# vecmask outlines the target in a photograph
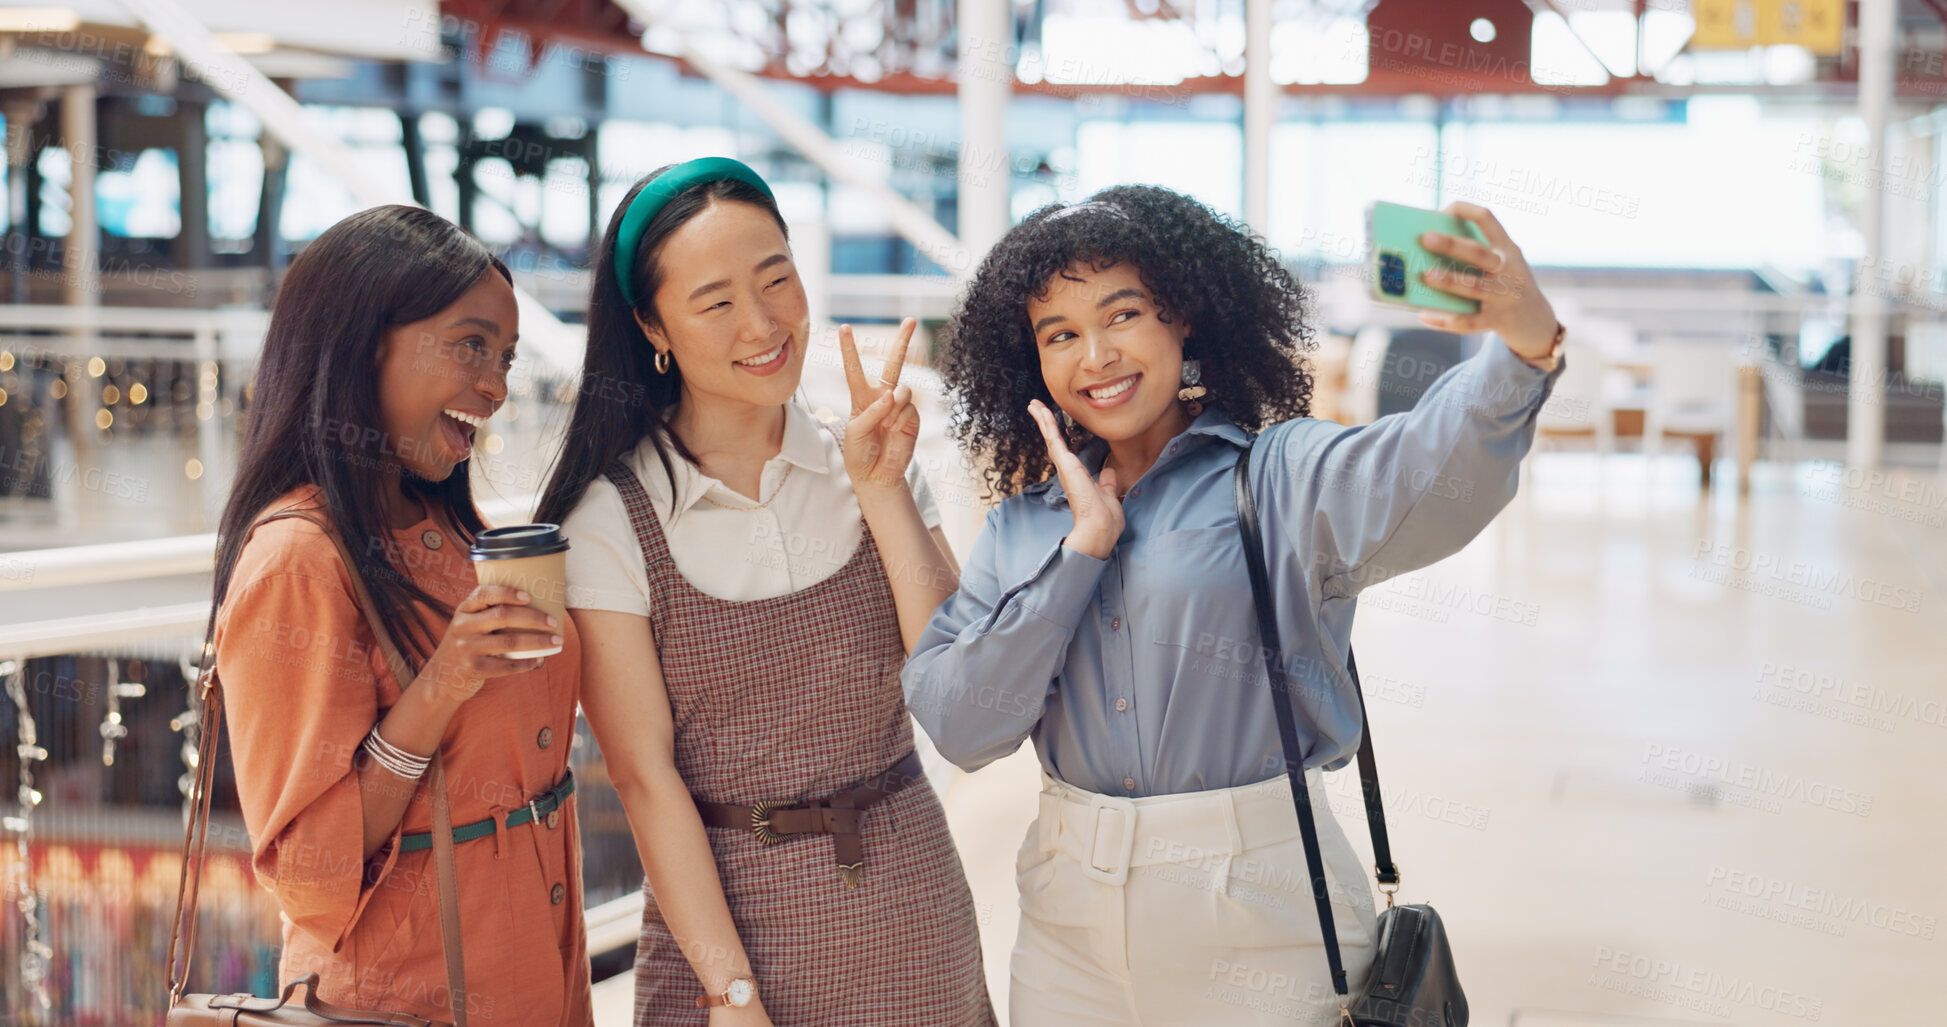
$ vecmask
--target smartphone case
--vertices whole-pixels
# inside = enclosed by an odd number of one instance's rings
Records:
[[[1421,280],[1421,274],[1428,269],[1475,270],[1471,265],[1431,253],[1418,242],[1421,234],[1430,230],[1486,243],[1485,237],[1473,223],[1454,215],[1377,200],[1367,208],[1368,243],[1367,274],[1369,294],[1375,301],[1386,304],[1459,313],[1477,313],[1479,302],[1434,288]]]

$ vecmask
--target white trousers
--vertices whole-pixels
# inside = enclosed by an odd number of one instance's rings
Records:
[[[1249,1025],[1333,1024],[1338,1010],[1288,781],[1284,777],[1235,788],[1130,799],[1102,796],[1044,776],[1039,811],[1016,860],[1022,919],[1011,963],[1010,1019],[1013,1027]],[[1318,770],[1307,773],[1338,938],[1350,987],[1356,993],[1372,963],[1375,913],[1370,880],[1325,801]]]

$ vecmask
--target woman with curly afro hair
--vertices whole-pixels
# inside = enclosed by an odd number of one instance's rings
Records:
[[[1412,410],[1354,428],[1309,418],[1308,313],[1302,290],[1259,239],[1196,201],[1158,187],[1123,186],[1073,206],[1042,208],[1008,233],[984,259],[947,330],[941,373],[959,401],[955,431],[999,494],[953,596],[935,611],[902,676],[910,709],[947,758],[971,772],[1033,740],[1044,772],[1039,812],[1016,861],[1022,916],[1011,968],[1011,1022],[1016,1026],[1133,1024],[1271,1024],[1337,1012],[1258,630],[1232,484],[1241,455],[1258,509],[1284,653],[1273,654],[1293,707],[1343,964],[1355,992],[1372,964],[1375,904],[1356,855],[1325,804],[1318,772],[1343,766],[1360,747],[1363,707],[1346,665],[1358,591],[1456,553],[1511,500],[1537,412],[1559,371],[1561,328],[1516,245],[1486,209],[1462,202],[1447,209],[1479,227],[1486,243],[1430,232],[1423,243],[1478,270],[1426,273],[1427,284],[1481,302],[1478,314],[1422,313],[1428,326],[1497,336],[1435,383]]]

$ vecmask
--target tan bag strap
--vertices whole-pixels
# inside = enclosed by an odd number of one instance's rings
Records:
[[[455,1027],[467,1027],[465,982],[455,867],[453,832],[442,756],[436,751],[430,770],[433,799],[432,819],[433,849],[437,869],[438,891],[443,945],[449,985],[449,1004]]]
[[[186,985],[194,951],[202,863],[206,846],[210,795],[212,788],[217,739],[220,735],[222,714],[220,696],[215,687],[213,645],[206,639],[198,686],[199,696],[198,724],[199,728],[198,761],[189,801],[189,814],[186,818],[183,857],[179,873],[178,901],[167,951],[170,1008],[177,1004]],[[183,958],[179,969],[177,956],[180,937],[182,943]],[[185,933],[184,913],[186,907],[189,913]]]
[[[201,699],[199,757],[189,819],[185,827],[184,857],[179,879],[179,896],[168,949],[168,967],[171,1008],[177,1004],[186,986],[195,943],[201,872],[206,849],[210,799],[222,713],[221,687],[216,677],[213,633],[205,642],[199,682]],[[450,809],[441,752],[433,754],[430,782],[434,846],[443,946],[448,973],[449,1001],[455,1027],[467,1027],[463,961]],[[324,520],[304,510],[285,510],[263,516],[251,525],[249,532],[270,521],[290,517],[301,518],[317,525],[338,549],[358,603],[393,676],[402,690],[415,679],[381,619],[342,539]],[[179,933],[183,939],[180,973],[177,960]]]

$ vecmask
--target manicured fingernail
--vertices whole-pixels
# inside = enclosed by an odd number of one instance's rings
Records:
[[[564,642],[563,636],[557,634],[552,636],[551,637],[551,644],[560,645]]]
[[[560,623],[558,618],[552,615],[547,615],[547,623],[549,627],[558,630],[560,626]]]
[[[531,598],[530,594],[526,591],[522,590],[516,590],[516,598],[522,602],[528,602]]]

